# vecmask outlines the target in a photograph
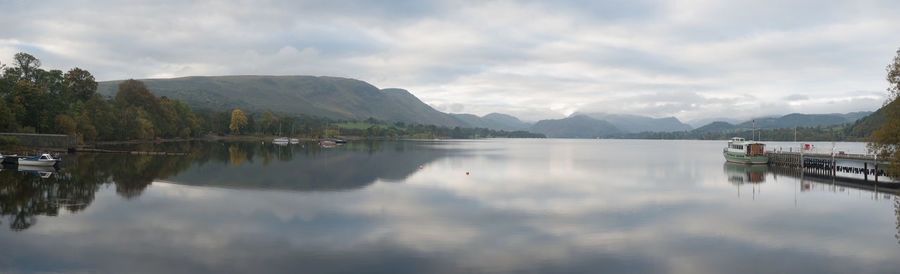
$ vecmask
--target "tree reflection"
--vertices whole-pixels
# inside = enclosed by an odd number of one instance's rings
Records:
[[[17,171],[15,167],[6,166],[0,174],[0,216],[7,217],[11,229],[18,231],[29,228],[36,223],[36,216],[57,216],[61,208],[71,212],[79,212],[88,207],[94,199],[96,193],[102,185],[111,183],[116,186],[116,193],[127,198],[137,197],[154,179],[168,177],[186,169],[192,161],[184,157],[168,156],[144,156],[101,154],[81,154],[68,157],[63,164],[64,168],[47,178],[28,172]]]
[[[324,149],[311,143],[283,146],[253,142],[179,142],[171,143],[111,146],[107,149],[148,151],[185,152],[188,156],[133,155],[127,154],[76,154],[65,157],[60,170],[51,169],[52,176],[44,178],[37,174],[7,168],[0,172],[0,215],[8,220],[10,228],[17,231],[27,229],[37,222],[36,216],[57,216],[62,208],[72,213],[84,210],[93,202],[96,193],[103,185],[113,185],[118,196],[129,199],[138,198],[154,180],[165,179],[178,175],[177,183],[191,185],[210,185],[230,187],[280,189],[306,191],[355,189],[365,187],[380,178],[391,181],[405,178],[417,170],[418,166],[446,155],[449,150],[423,149],[407,149],[415,144],[405,142],[357,142],[331,149]],[[254,159],[262,158],[261,165],[254,165]]]

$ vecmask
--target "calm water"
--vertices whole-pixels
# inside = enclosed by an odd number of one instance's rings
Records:
[[[523,272],[552,273],[634,272],[643,273],[733,273],[737,272],[840,273],[896,272],[900,267],[899,225],[900,199],[894,196],[808,179],[788,171],[727,165],[721,156],[722,141],[544,140],[481,140],[428,142],[360,142],[325,150],[308,144],[286,147],[248,143],[180,143],[138,147],[143,150],[192,152],[190,157],[95,154],[67,155],[60,171],[33,172],[10,170],[0,171],[0,272],[200,273],[345,272],[416,273]],[[847,152],[865,151],[864,144],[844,143],[837,145]]]

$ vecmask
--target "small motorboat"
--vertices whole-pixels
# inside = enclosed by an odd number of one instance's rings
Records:
[[[23,166],[21,165],[36,166],[53,166],[62,160],[60,159],[54,158],[49,154],[46,153],[39,156],[30,157],[26,158],[18,158],[18,165]]]
[[[299,139],[297,138],[290,138],[290,144],[297,144],[299,143]]]
[[[342,139],[337,139],[333,141],[337,144],[343,144],[347,143],[347,141]]]

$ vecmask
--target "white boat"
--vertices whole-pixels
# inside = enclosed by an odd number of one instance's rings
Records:
[[[723,150],[723,156],[725,157],[726,161],[741,164],[763,165],[768,163],[768,156],[764,149],[765,148],[765,144],[738,137],[734,137],[727,145]]]
[[[26,158],[18,158],[18,165],[39,166],[53,166],[62,160],[60,159],[55,159],[49,154],[41,154],[43,155]]]
[[[273,141],[273,143],[281,143],[285,144],[290,142],[289,138],[285,137],[278,137],[280,138],[275,138]]]
[[[290,138],[290,144],[297,144],[299,143],[299,139],[297,138]]]

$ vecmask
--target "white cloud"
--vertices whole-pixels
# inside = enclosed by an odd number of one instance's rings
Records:
[[[0,24],[17,27],[0,29],[0,62],[8,63],[14,53],[22,50],[38,56],[47,68],[84,67],[102,80],[199,75],[250,74],[287,74],[326,75],[357,78],[381,87],[404,87],[427,103],[437,106],[462,105],[465,111],[480,115],[492,112],[511,113],[525,120],[558,118],[576,111],[602,106],[615,112],[678,117],[684,120],[712,116],[734,117],[787,112],[801,112],[874,110],[882,104],[877,95],[851,99],[849,92],[884,93],[883,68],[900,45],[900,39],[886,34],[900,31],[900,4],[894,1],[813,2],[801,1],[760,1],[728,2],[685,0],[677,1],[580,2],[576,1],[546,3],[519,1],[457,2],[405,2],[378,3],[339,1],[323,5],[315,2],[271,1],[264,3],[226,2],[132,2],[128,4],[8,1],[1,3]],[[757,102],[712,100],[719,97],[737,98],[750,94]],[[647,94],[684,98],[676,102],[657,100]],[[810,100],[782,100],[788,95],[807,96]]]

